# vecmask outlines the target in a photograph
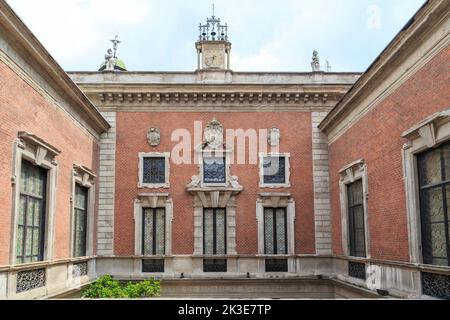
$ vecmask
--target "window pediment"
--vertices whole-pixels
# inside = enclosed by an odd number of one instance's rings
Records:
[[[23,149],[25,149],[33,153],[33,160],[36,165],[42,165],[46,158],[50,160],[49,162],[55,162],[55,157],[61,153],[61,151],[55,147],[49,144],[40,138],[33,134],[26,132],[19,132],[18,136],[22,145]]]
[[[444,140],[448,138],[449,133],[450,129],[450,107],[449,109],[439,112],[433,115],[419,123],[403,133],[402,137],[412,141],[419,139],[421,139],[424,145],[429,148],[433,148]]]

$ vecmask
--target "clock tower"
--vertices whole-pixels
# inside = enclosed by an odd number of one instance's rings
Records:
[[[228,40],[228,25],[226,24],[222,25],[220,19],[215,17],[214,11],[212,17],[207,19],[206,25],[200,24],[199,29],[200,33],[198,43],[197,41],[196,46],[198,57],[198,70],[208,70],[212,71],[217,70],[230,70],[230,58],[231,44]]]

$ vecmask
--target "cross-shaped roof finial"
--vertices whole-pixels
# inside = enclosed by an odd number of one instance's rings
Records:
[[[109,40],[113,43],[114,54],[114,58],[117,58],[117,55],[116,55],[118,47],[118,43],[119,44],[123,41],[119,41],[118,39],[118,35],[117,34],[113,40]]]

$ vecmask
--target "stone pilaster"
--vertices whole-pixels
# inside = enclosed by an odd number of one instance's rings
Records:
[[[315,230],[316,253],[320,255],[328,255],[332,253],[331,211],[330,204],[329,167],[329,157],[327,137],[322,133],[318,127],[320,123],[326,116],[328,112],[312,112],[313,148],[312,147],[313,156],[313,166],[314,188],[314,200]]]
[[[115,198],[115,164],[116,142],[116,112],[103,112],[102,114],[111,125],[111,129],[106,133],[102,134],[100,142],[100,162],[99,185],[99,209],[97,231],[97,254],[100,256],[114,255],[114,220]]]

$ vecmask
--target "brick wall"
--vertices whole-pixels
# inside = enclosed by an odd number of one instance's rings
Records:
[[[0,190],[0,266],[9,264],[11,228],[11,216],[12,194],[11,180],[13,157],[13,142],[19,131],[26,131],[36,135],[63,152],[57,157],[58,165],[55,225],[55,235],[54,258],[59,259],[70,257],[70,195],[73,164],[83,165],[98,172],[98,146],[91,136],[86,133],[60,108],[39,94],[0,60]]]
[[[419,71],[379,104],[368,114],[330,146],[331,199],[332,207],[333,233],[333,249],[335,254],[343,254],[341,236],[341,215],[339,199],[339,176],[338,171],[343,167],[358,159],[365,159],[368,169],[369,199],[368,203],[369,225],[371,244],[371,253],[373,258],[403,261],[409,261],[409,255],[405,193],[402,166],[402,147],[406,141],[400,137],[403,132],[432,114],[448,108],[450,104],[450,76],[448,69],[450,58],[450,50],[448,47],[436,56]]]
[[[237,198],[237,253],[242,254],[257,254],[257,244],[256,200],[259,192],[291,192],[296,202],[296,253],[311,254],[315,253],[312,164],[312,119],[310,113],[169,113],[130,113],[118,112],[117,117],[116,186],[115,205],[115,235],[114,250],[116,255],[132,255],[134,251],[133,203],[138,193],[169,192],[174,203],[173,240],[173,254],[194,254],[194,219],[193,196],[186,192],[186,185],[191,182],[191,176],[198,175],[198,165],[176,165],[172,163],[170,176],[171,188],[158,190],[150,189],[138,189],[138,152],[171,152],[176,143],[171,142],[171,135],[174,130],[180,128],[188,129],[193,136],[194,121],[202,121],[204,127],[215,117],[222,123],[225,129],[268,129],[277,125],[281,130],[281,143],[280,152],[291,153],[291,178],[292,188],[285,190],[259,189],[259,170],[257,165],[232,165],[231,174],[239,177],[239,182],[245,189]],[[161,145],[155,148],[150,147],[147,142],[147,130],[152,127],[161,127]]]

